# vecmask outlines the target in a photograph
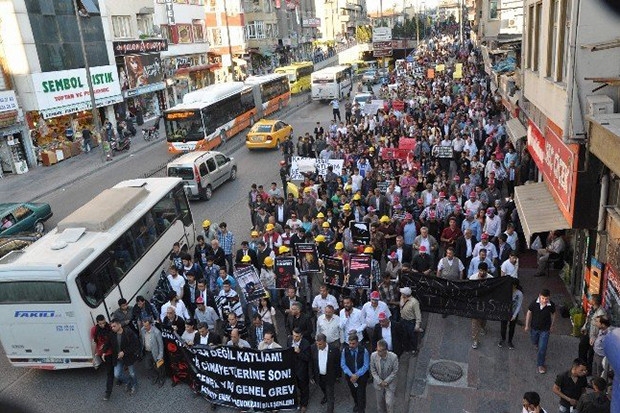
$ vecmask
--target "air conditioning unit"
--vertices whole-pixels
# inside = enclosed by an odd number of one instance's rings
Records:
[[[590,95],[586,96],[587,108],[587,113],[592,116],[604,114],[609,114],[614,113],[614,103],[612,99],[608,96],[604,95]]]

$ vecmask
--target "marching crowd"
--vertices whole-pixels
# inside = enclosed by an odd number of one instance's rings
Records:
[[[301,411],[307,411],[311,381],[320,386],[328,413],[334,410],[336,380],[347,382],[356,412],[366,412],[366,389],[369,382],[375,388],[378,412],[394,412],[399,358],[406,352],[416,357],[422,321],[420,306],[406,282],[409,273],[432,275],[450,280],[477,280],[492,277],[512,277],[512,318],[502,322],[496,345],[514,350],[513,338],[524,301],[519,280],[519,251],[524,244],[513,198],[514,187],[530,179],[532,164],[527,152],[519,153],[507,138],[500,97],[491,90],[478,52],[470,42],[460,46],[454,35],[436,35],[418,50],[413,63],[402,63],[390,74],[393,87],[381,86],[388,97],[377,114],[365,114],[358,103],[345,106],[345,122],[340,122],[340,107],[333,104],[334,120],[325,129],[318,121],[314,132],[300,136],[296,146],[290,139],[282,147],[284,160],[280,165],[282,184],[252,185],[247,197],[252,228],[237,250],[236,239],[225,222],[217,224],[205,220],[194,251],[185,251],[177,244],[172,249],[167,279],[170,285],[169,301],[159,309],[142,296],[132,308],[122,299],[109,324],[102,315],[93,329],[96,356],[109,373],[104,399],[110,398],[115,378],[134,394],[137,382],[134,366],[139,354],[153,370],[152,384],[163,386],[166,379],[166,364],[159,324],[172,328],[186,345],[227,345],[265,350],[286,346],[295,349],[294,370]],[[580,346],[580,357],[569,372],[558,376],[553,390],[560,398],[560,409],[574,407],[581,413],[606,410],[585,410],[594,403],[604,404],[606,383],[602,377],[601,334],[610,324],[600,307],[600,297],[592,297],[592,312],[585,327],[586,337]],[[323,272],[309,273],[296,269],[293,286],[278,289],[273,265],[278,257],[297,255],[296,244],[315,243],[320,257],[331,256],[347,262],[350,254],[366,254],[372,257],[370,289],[324,283]],[[557,315],[548,290],[542,290],[534,302],[528,303],[525,327],[537,349],[538,372],[544,375],[546,348]],[[326,160],[344,160],[339,174],[330,166],[325,175],[307,172],[298,187],[289,182],[290,160],[294,154]],[[253,266],[267,294],[257,300],[249,300],[234,275],[236,268]],[[561,253],[561,232],[553,232],[548,247],[539,251],[539,273],[544,273],[550,254]],[[477,350],[486,331],[486,320],[472,319],[472,348]],[[368,223],[369,243],[356,243],[349,223]],[[446,68],[431,78],[414,76],[414,67],[444,64]],[[523,396],[523,410],[541,412],[539,395],[530,392]],[[403,157],[396,156],[400,138],[415,139],[415,147]],[[581,397],[587,371],[598,377],[591,383],[595,392]],[[457,62],[463,66],[459,75],[453,70]],[[404,110],[396,110],[395,102],[404,102]]]

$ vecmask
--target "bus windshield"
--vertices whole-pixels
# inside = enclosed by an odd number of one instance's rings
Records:
[[[69,303],[71,302],[65,281],[63,282],[36,281],[16,281],[12,282],[3,282],[0,291],[0,304],[33,303]]]
[[[197,141],[204,138],[204,130],[199,110],[192,110],[194,111],[177,112],[165,113],[165,122],[167,138],[168,142],[191,141]]]

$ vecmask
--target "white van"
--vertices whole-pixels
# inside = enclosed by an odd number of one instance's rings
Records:
[[[167,164],[167,177],[180,177],[183,181],[186,193],[189,198],[205,200],[209,200],[213,194],[213,190],[228,180],[236,180],[237,168],[234,158],[226,156],[222,153],[214,151],[196,151],[185,154]]]

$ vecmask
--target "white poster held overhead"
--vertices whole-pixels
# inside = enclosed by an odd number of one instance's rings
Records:
[[[290,180],[295,181],[300,181],[304,179],[302,173],[309,172],[314,172],[317,168],[319,174],[324,177],[327,173],[327,168],[331,165],[335,174],[341,176],[344,160],[333,160],[325,161],[321,159],[294,156],[291,161],[290,176]]]

